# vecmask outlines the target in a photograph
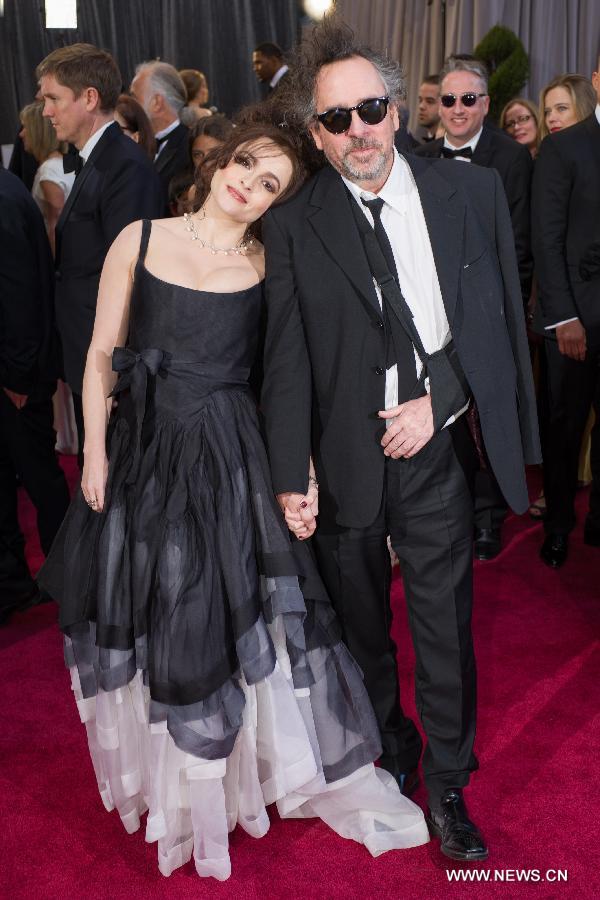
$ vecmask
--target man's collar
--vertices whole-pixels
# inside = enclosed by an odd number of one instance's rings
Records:
[[[481,136],[483,129],[483,125],[480,130],[467,143],[456,146],[450,143],[447,138],[447,134],[444,138],[443,146],[453,150],[463,149],[469,146],[474,153],[479,140]]]
[[[115,120],[111,119],[93,133],[79,152],[79,154],[85,163],[89,158],[93,150],[106,130],[113,124]]]
[[[159,140],[167,136],[179,126],[180,122],[179,118],[176,118],[165,128],[155,134],[155,139]]]
[[[269,84],[270,88],[272,89],[276,86],[279,81],[287,72],[289,67],[285,64],[280,67],[274,75]]]
[[[356,201],[360,203],[361,198],[368,199],[380,198],[387,204],[403,215],[406,211],[408,195],[415,189],[415,181],[409,166],[394,148],[394,159],[392,167],[385,183],[377,194],[367,191],[355,183],[341,176],[344,183]]]

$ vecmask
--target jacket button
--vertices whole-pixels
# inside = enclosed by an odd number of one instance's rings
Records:
[[[379,366],[375,368],[374,371],[376,375],[381,376],[384,374],[384,370],[380,367]]]
[[[384,328],[384,324],[382,320],[378,319],[374,320],[373,321],[373,327],[377,328],[378,329],[382,329]]]

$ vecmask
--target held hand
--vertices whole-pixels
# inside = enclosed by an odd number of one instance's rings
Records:
[[[108,472],[108,461],[106,455],[103,451],[96,453],[89,453],[84,451],[84,464],[81,485],[81,489],[85,500],[94,512],[102,512],[104,505],[106,484]]]
[[[9,389],[10,388],[3,387],[3,391],[16,408],[18,410],[22,409],[26,404],[28,399],[28,395],[20,394]]]
[[[277,495],[277,499],[282,510],[289,529],[300,541],[312,536],[316,528],[316,516],[318,512],[318,494],[316,489],[311,486],[305,495],[297,493],[285,493]]]
[[[560,353],[568,357],[578,361],[584,361],[586,353],[586,333],[584,328],[579,319],[560,325],[555,329]]]
[[[420,451],[432,437],[434,432],[432,407],[430,395],[428,394],[423,397],[411,400],[392,408],[378,413],[381,418],[393,420],[382,437],[381,444],[384,449],[384,455],[394,458],[410,458]]]

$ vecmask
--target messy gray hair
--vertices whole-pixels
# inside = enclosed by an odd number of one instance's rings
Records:
[[[474,57],[457,55],[448,57],[441,70],[439,76],[440,86],[447,75],[454,72],[467,72],[478,77],[482,84],[484,90],[487,94],[488,88],[488,72],[486,64]]]
[[[405,82],[401,66],[383,53],[361,44],[356,39],[353,30],[336,15],[325,16],[312,30],[295,50],[290,61],[290,71],[285,83],[280,88],[286,109],[288,123],[307,130],[316,116],[315,93],[317,77],[324,66],[356,57],[361,57],[367,60],[374,66],[381,78],[385,92],[392,103],[397,104],[406,97]]]
[[[136,67],[136,75],[146,71],[150,73],[148,82],[152,93],[157,93],[161,95],[178,116],[183,109],[187,102],[187,94],[184,82],[175,67],[165,62],[159,61],[148,61],[140,64]]]

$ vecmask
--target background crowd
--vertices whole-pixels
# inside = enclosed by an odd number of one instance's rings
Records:
[[[117,234],[132,220],[181,214],[194,208],[195,188],[206,155],[225,142],[236,122],[211,105],[211,87],[202,71],[190,68],[179,71],[166,61],[140,61],[130,84],[124,84],[112,55],[98,50],[105,62],[106,84],[99,106],[92,105],[75,121],[69,105],[77,92],[58,83],[44,60],[35,73],[42,90],[23,108],[8,172],[0,172],[0,599],[0,620],[41,599],[25,563],[23,537],[17,519],[16,488],[20,480],[36,506],[42,548],[47,552],[68,504],[68,490],[54,451],[77,453],[81,464],[83,443],[82,378],[94,321],[96,295],[104,257]],[[396,142],[399,151],[497,169],[508,201],[537,387],[544,456],[544,492],[533,501],[529,514],[544,519],[545,535],[540,554],[547,565],[557,569],[567,559],[577,485],[592,481],[584,540],[600,548],[600,313],[600,60],[594,73],[559,73],[542,89],[538,104],[522,96],[509,100],[496,123],[489,116],[488,73],[484,64],[468,53],[449,56],[440,72],[426,75],[418,87],[418,126],[412,135],[406,128],[410,111],[405,108]],[[475,554],[481,560],[493,559],[502,549],[502,525],[508,508],[480,447],[480,468],[476,484]],[[285,91],[287,67],[283,50],[266,41],[255,46],[251,62],[265,95]],[[58,51],[78,69],[77,45]]]

